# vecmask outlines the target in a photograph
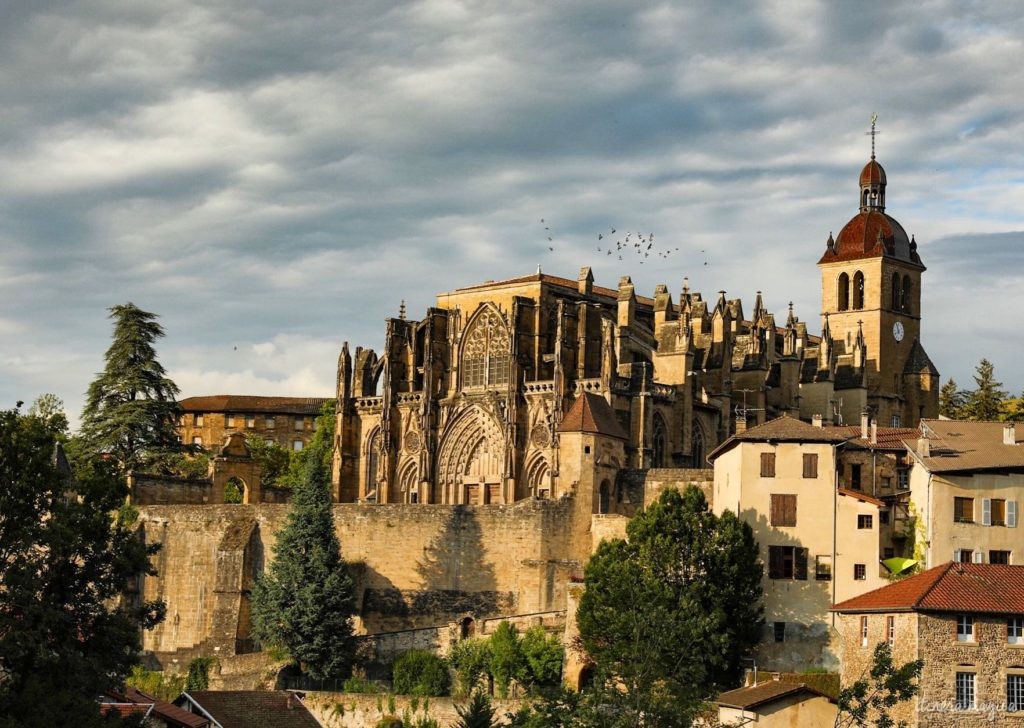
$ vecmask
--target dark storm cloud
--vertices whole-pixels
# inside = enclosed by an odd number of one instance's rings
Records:
[[[0,5],[0,295],[0,397],[7,401],[56,390],[75,412],[110,335],[104,308],[128,300],[161,314],[168,333],[160,352],[186,394],[220,391],[329,393],[339,341],[379,346],[383,317],[396,314],[401,299],[418,316],[440,291],[537,269],[568,276],[588,264],[605,286],[630,273],[642,293],[663,281],[677,294],[685,275],[710,298],[721,288],[749,302],[758,288],[779,316],[792,298],[798,314],[817,330],[819,301],[816,261],[827,237],[855,213],[856,176],[866,157],[869,113],[881,114],[880,156],[889,173],[889,210],[917,235],[927,264],[925,343],[942,372],[969,366],[944,322],[972,326],[963,314],[989,287],[1021,309],[1014,240],[987,234],[1021,229],[1020,140],[1024,125],[1016,75],[1023,59],[1021,18],[1010,9],[948,3],[659,3],[565,2],[271,3],[89,0],[68,4],[10,1]],[[612,227],[653,232],[682,251],[657,267],[598,255],[595,235]],[[973,327],[996,362],[1010,344]],[[1024,375],[1007,364],[1003,380],[1024,386]],[[982,246],[982,255],[960,255],[958,248]],[[988,262],[1002,272],[987,279]]]

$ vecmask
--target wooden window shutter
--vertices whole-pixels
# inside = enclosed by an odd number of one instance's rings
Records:
[[[782,567],[783,560],[782,547],[774,546],[769,546],[769,578],[777,579],[782,578],[783,566]]]
[[[797,496],[795,495],[785,496],[783,500],[785,524],[786,523],[792,526],[796,526],[796,518]]]
[[[773,493],[770,497],[770,513],[771,525],[776,526],[781,525],[784,517],[783,514],[783,504],[782,497]]]
[[[775,453],[764,452],[766,453],[761,453],[761,477],[775,477]]]
[[[803,478],[818,478],[818,454],[803,454]]]
[[[808,576],[808,548],[794,548],[795,553],[794,578],[801,580],[807,580]]]

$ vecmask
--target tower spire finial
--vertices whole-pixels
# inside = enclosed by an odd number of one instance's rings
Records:
[[[875,161],[876,155],[876,136],[880,133],[876,128],[878,117],[877,113],[872,113],[871,118],[871,130],[865,134],[871,135],[871,159]]]

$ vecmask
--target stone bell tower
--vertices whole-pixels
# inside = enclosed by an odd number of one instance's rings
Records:
[[[872,155],[859,176],[858,212],[834,238],[829,234],[825,252],[817,264],[821,272],[823,318],[827,321],[837,355],[856,353],[864,362],[868,409],[881,426],[915,427],[922,417],[938,417],[939,375],[920,343],[922,263],[914,237],[908,237],[900,223],[886,213],[886,173],[874,156],[875,123],[872,119]]]

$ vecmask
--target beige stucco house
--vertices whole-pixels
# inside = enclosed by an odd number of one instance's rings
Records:
[[[720,694],[717,699],[719,724],[727,726],[742,726],[755,724],[760,728],[817,728],[834,725],[838,710],[835,700],[814,688],[803,683],[791,683],[771,679],[757,683]]]
[[[766,633],[756,657],[764,668],[776,670],[798,670],[813,666],[836,667],[837,661],[830,605],[884,585],[879,566],[879,510],[883,502],[864,492],[841,487],[837,454],[848,439],[848,434],[784,416],[731,437],[709,456],[714,466],[713,510],[718,514],[730,509],[752,526],[765,566],[764,586]]]
[[[924,420],[919,438],[907,440],[906,444],[913,459],[909,480],[910,500],[918,519],[914,527],[918,555],[930,566],[951,560],[978,563],[1024,563],[1024,534],[1018,528],[1019,504],[1024,503],[1024,445],[1013,423]]]

